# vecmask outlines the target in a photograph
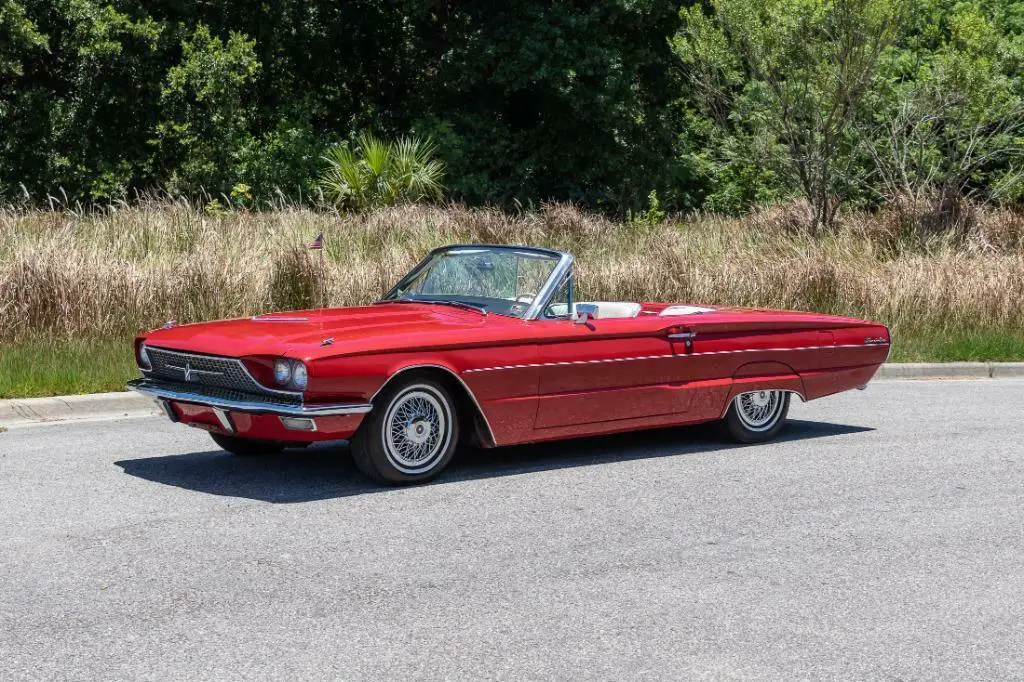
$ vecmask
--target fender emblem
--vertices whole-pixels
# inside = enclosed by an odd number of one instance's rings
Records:
[[[866,337],[863,343],[866,345],[880,345],[887,344],[888,340],[883,337]]]

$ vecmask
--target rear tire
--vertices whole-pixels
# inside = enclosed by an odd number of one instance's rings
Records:
[[[239,456],[260,456],[280,453],[285,448],[285,444],[271,441],[248,439],[211,432],[210,435],[217,445],[231,454]]]
[[[758,443],[773,439],[782,428],[787,417],[791,397],[789,392],[777,390],[765,390],[741,393],[734,398],[723,422],[727,434],[739,443]]]
[[[394,382],[375,399],[373,408],[351,440],[352,455],[357,467],[370,478],[385,484],[413,484],[427,481],[437,476],[449,463],[457,447],[460,430],[455,402],[445,387],[432,379],[420,376]]]

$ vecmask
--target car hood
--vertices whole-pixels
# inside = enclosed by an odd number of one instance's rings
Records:
[[[153,346],[198,353],[239,357],[257,355],[287,356],[308,360],[320,357],[423,345],[425,337],[457,337],[470,330],[478,329],[497,315],[484,316],[475,311],[437,305],[419,304],[384,304],[360,307],[294,311],[212,322],[180,325],[155,330],[144,335],[146,343]]]

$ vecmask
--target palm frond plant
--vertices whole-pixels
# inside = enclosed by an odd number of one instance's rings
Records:
[[[435,158],[436,147],[429,138],[402,137],[393,142],[384,141],[369,133],[361,133],[352,145],[344,144],[331,148],[323,157],[327,165],[320,179],[320,186],[325,198],[340,210],[358,211],[397,204],[440,200],[443,195],[444,164]]]

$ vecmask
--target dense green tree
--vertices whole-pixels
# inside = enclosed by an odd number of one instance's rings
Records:
[[[817,224],[827,223],[839,200],[865,204],[907,195],[965,195],[985,200],[1019,201],[1024,45],[1024,0],[899,0],[906,9],[895,16],[885,0],[563,0],[558,2],[419,0],[217,0],[0,0],[0,200],[21,200],[24,188],[33,200],[105,201],[152,189],[234,196],[253,206],[280,193],[308,198],[324,168],[324,151],[366,130],[391,141],[409,135],[434,139],[452,198],[509,205],[566,198],[620,214],[647,208],[652,191],[667,211],[697,207],[732,212],[804,193],[818,209]]]
[[[671,162],[674,135],[679,128],[671,107],[679,86],[668,41],[679,23],[675,3],[658,0],[626,1],[537,3],[527,1],[450,3],[435,22],[431,59],[439,69],[424,95],[428,115],[416,121],[416,128],[437,140],[449,167],[452,189],[473,202],[566,198],[594,205],[639,206],[654,187],[671,198],[673,206],[686,205],[688,197]]]
[[[253,52],[254,42],[233,31],[225,42],[211,35],[208,27],[201,23],[182,45],[183,53],[181,63],[170,68],[161,93],[162,119],[156,128],[160,165],[171,191],[195,191],[203,187],[222,188],[232,182],[236,156],[250,139],[250,124],[254,114],[250,92],[261,67]]]
[[[0,9],[0,77],[23,75],[23,59],[25,54],[40,49],[45,50],[48,46],[47,39],[29,17],[23,5],[16,0],[8,0]]]
[[[965,196],[981,200],[1021,201],[1024,185],[1021,181],[1024,139],[1024,3],[962,1],[950,9],[946,3],[930,0],[912,5],[901,39],[883,58],[859,132],[871,164],[870,190],[879,198],[890,201],[936,199],[945,203]]]
[[[150,178],[148,138],[159,111],[158,98],[163,69],[153,58],[164,28],[149,18],[119,11],[114,6],[89,0],[25,0],[21,4],[36,33],[41,37],[16,50],[18,68],[0,77],[0,111],[3,117],[0,132],[0,192],[12,193],[20,182],[36,194],[64,190],[69,196],[84,199],[123,193],[131,186],[146,183]]]
[[[827,224],[839,205],[939,197],[940,205],[968,197],[1018,202],[1021,197],[1021,156],[1024,151],[1023,69],[1024,49],[1024,2],[909,0],[896,3],[878,0],[711,0],[682,10],[683,25],[672,43],[688,75],[682,102],[688,115],[681,151],[698,169],[709,192],[704,207],[732,212],[794,195],[804,195],[815,210],[811,229]]]
[[[830,225],[837,211],[843,184],[851,180],[853,155],[849,128],[874,77],[879,57],[897,37],[902,6],[889,0],[763,0],[755,4],[747,0],[713,0],[709,16],[701,6],[684,10],[685,27],[674,40],[677,52],[690,69],[698,103],[726,129],[753,133],[738,141],[750,153],[760,137],[784,149],[782,169],[813,209],[812,231]],[[741,122],[733,120],[738,108],[743,114]]]
[[[0,26],[7,43],[0,50],[3,72],[2,193],[11,197],[21,182],[37,197],[63,189],[72,197],[86,199],[122,196],[132,188],[161,187],[175,191],[221,193],[242,182],[264,197],[278,187],[292,195],[309,189],[324,148],[365,128],[393,138],[409,132],[434,136],[450,169],[453,195],[473,201],[572,199],[613,208],[638,204],[653,188],[685,205],[689,193],[673,172],[675,67],[667,42],[679,22],[674,3],[655,0],[616,0],[612,2],[508,3],[372,0],[255,3],[250,0],[197,1],[21,0],[4,6]]]

